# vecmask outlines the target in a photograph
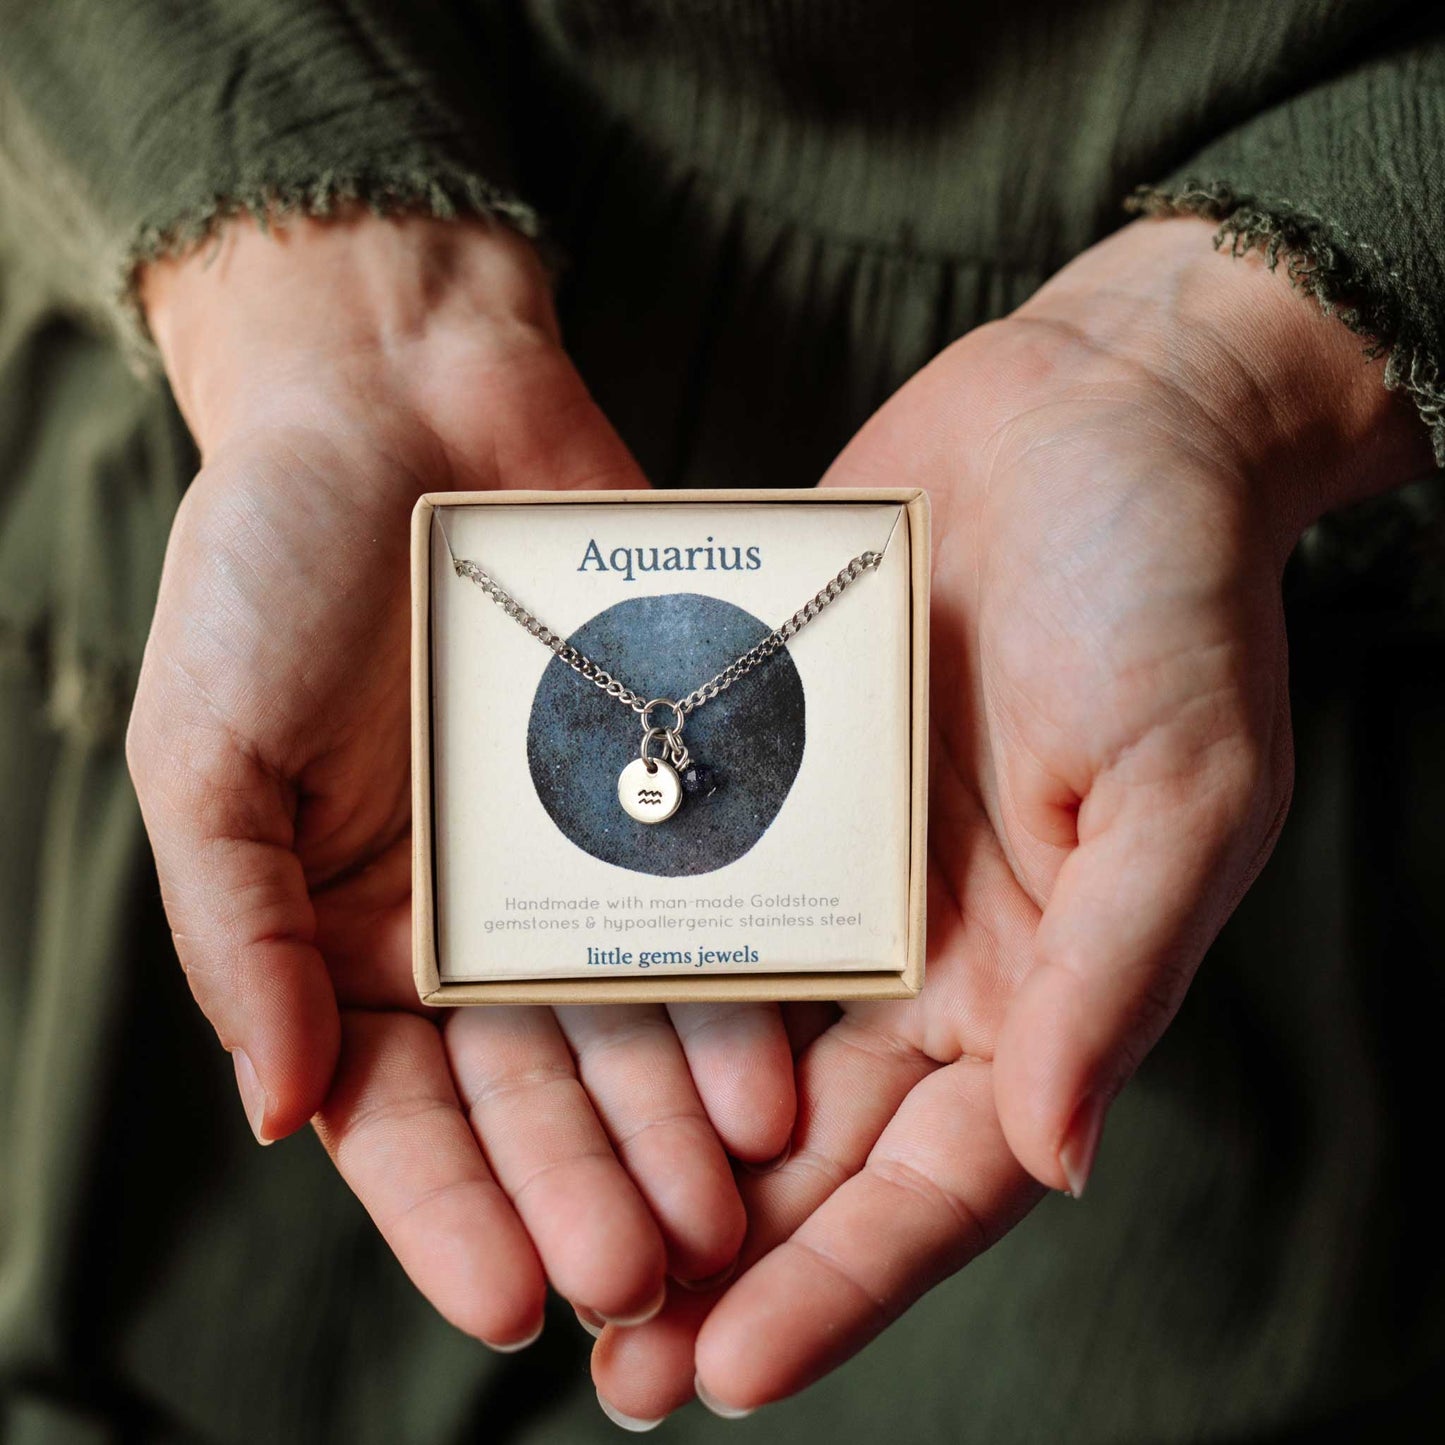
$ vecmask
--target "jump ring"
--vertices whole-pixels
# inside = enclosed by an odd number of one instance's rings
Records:
[[[659,759],[670,751],[670,739],[668,730],[654,727],[649,727],[645,730],[641,745],[640,754],[643,761],[648,767],[649,772],[655,771],[655,765],[658,759],[654,759],[649,756],[649,745],[657,738],[661,738],[667,746],[659,755]]]
[[[645,729],[651,729],[650,712],[657,707],[667,707],[673,709],[675,716],[675,722],[673,727],[661,730],[665,732],[681,732],[685,722],[685,714],[679,703],[667,698],[656,698],[647,702],[641,713],[641,720]]]
[[[671,762],[674,767],[680,770],[684,769],[690,764],[690,755],[683,741],[680,730],[675,729],[667,732],[666,739]]]

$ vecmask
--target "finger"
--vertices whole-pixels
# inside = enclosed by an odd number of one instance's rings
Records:
[[[1061,866],[1035,938],[1033,967],[1009,1007],[997,1040],[995,1086],[1000,1119],[1017,1157],[1043,1184],[1081,1194],[1091,1171],[1108,1105],[1171,1021],[1209,944],[1261,864],[1282,820],[1287,796],[1261,786],[1261,771],[1246,748],[1220,747],[1183,777],[1110,777],[1094,787],[1079,813],[1079,845]]]
[[[499,1349],[515,1348],[535,1337],[542,1325],[547,1279],[519,1217],[489,1171],[464,1116],[435,1024],[408,1015],[346,1012],[335,1088],[314,1122],[321,1141],[416,1286],[452,1324]]]
[[[576,1059],[579,1077],[625,1168],[647,1202],[666,1242],[669,1273],[683,1282],[702,1281],[718,1274],[733,1263],[747,1227],[743,1207],[727,1156],[707,1116],[672,1025],[662,1007],[559,1007],[555,1015]]]
[[[339,1046],[339,1024],[333,988],[315,941],[315,919],[302,868],[294,852],[291,802],[277,777],[214,722],[154,711],[141,697],[127,739],[127,756],[155,854],[162,895],[178,955],[193,994],[235,1062],[238,1083],[252,1130],[263,1143],[283,1137],[307,1122],[327,1096]]]
[[[698,1003],[669,1005],[668,1010],[707,1115],[729,1153],[742,1160],[757,1162],[774,1159],[787,1147],[796,1114],[793,1054],[779,1008],[771,1004]]]
[[[695,1390],[695,1349],[697,1336],[710,1310],[717,1304],[724,1287],[702,1293],[672,1289],[663,1312],[639,1328],[605,1328],[592,1349],[591,1374],[600,1400],[611,1418],[622,1417],[640,1423],[660,1421],[694,1398]]]
[[[569,1301],[610,1321],[648,1317],[659,1306],[664,1290],[667,1250],[648,1206],[618,1159],[576,1074],[572,1057],[551,1010],[536,1008],[480,1008],[455,1011],[445,1024],[445,1041],[454,1077],[475,1133],[496,1176],[524,1222],[555,1288]]]
[[[841,1184],[795,1231],[732,1285],[702,1325],[695,1345],[699,1393],[728,1410],[748,1410],[794,1393],[842,1363],[885,1328],[931,1287],[965,1265],[1022,1217],[1041,1191],[1016,1162],[995,1116],[989,1064],[963,1059],[926,1077],[909,1093],[860,1172]]]
[[[932,1060],[876,1027],[845,1017],[809,1048],[798,1063],[798,1117],[791,1156],[779,1168],[741,1180],[750,1226],[740,1259],[743,1269],[765,1254],[796,1228],[837,1188],[861,1168],[886,1125],[910,1090],[936,1067]],[[693,1395],[693,1353],[687,1345],[719,1294],[696,1296],[674,1291],[659,1317],[635,1329],[605,1331],[593,1351],[593,1377],[600,1395],[621,1413],[636,1419],[659,1419]]]

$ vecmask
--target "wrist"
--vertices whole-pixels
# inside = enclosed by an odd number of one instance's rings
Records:
[[[1406,399],[1385,387],[1383,359],[1368,358],[1365,340],[1270,268],[1260,254],[1221,255],[1211,245],[1213,226],[1198,217],[1137,221],[1086,252],[1049,282],[1017,313],[1064,323],[1089,349],[1169,389],[1192,446],[1209,448],[1236,475],[1287,553],[1304,528],[1332,509],[1413,480],[1433,468],[1427,431]]]
[[[438,220],[420,216],[385,218],[361,212],[320,220],[300,218],[263,230],[249,218],[229,222],[214,242],[186,255],[150,263],[140,279],[140,300],[175,396],[204,456],[237,432],[272,419],[321,386],[369,388],[381,384],[392,398],[413,394],[421,405],[428,374],[446,366],[446,353],[557,345],[558,335],[547,273],[532,244],[508,227],[481,219]]]

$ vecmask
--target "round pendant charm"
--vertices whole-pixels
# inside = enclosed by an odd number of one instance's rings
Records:
[[[623,810],[632,818],[642,823],[653,824],[665,821],[676,812],[681,802],[682,788],[676,772],[668,763],[656,758],[648,760],[637,758],[625,767],[618,778],[618,797]]]

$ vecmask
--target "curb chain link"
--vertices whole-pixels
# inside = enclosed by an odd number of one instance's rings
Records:
[[[674,704],[679,726],[663,733],[680,732],[682,719],[727,689],[783,647],[862,575],[879,567],[883,554],[868,550],[855,557],[798,610],[755,645],[732,661],[721,672]],[[551,650],[570,669],[644,718],[652,705],[670,701],[665,699],[648,700],[621,682],[539,620],[478,565],[468,559],[455,559],[453,565],[458,576],[472,581],[511,618]]]

